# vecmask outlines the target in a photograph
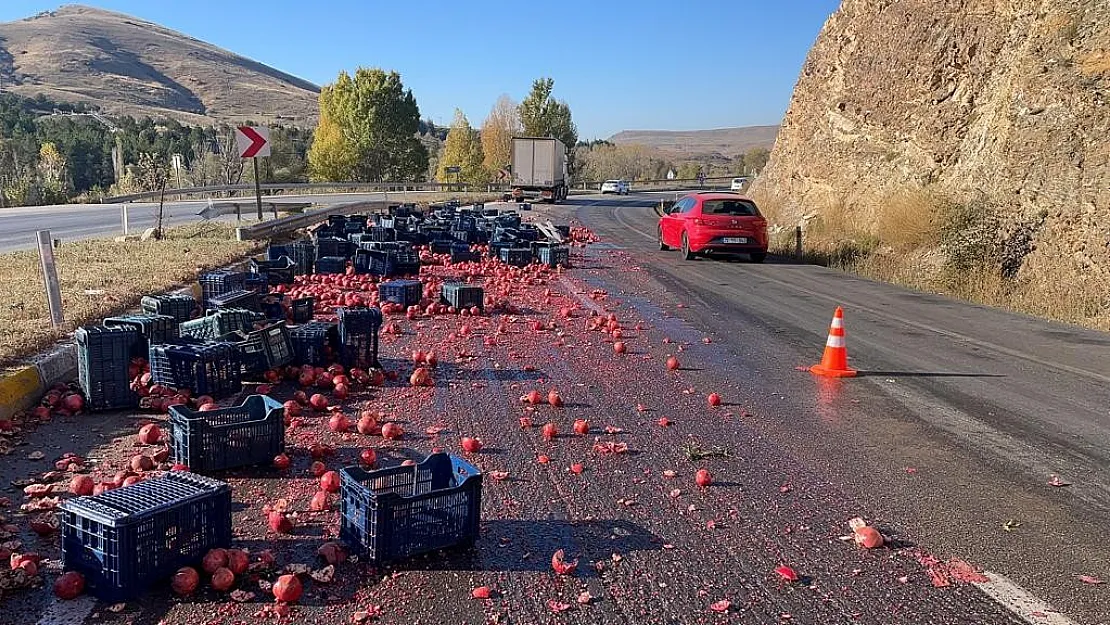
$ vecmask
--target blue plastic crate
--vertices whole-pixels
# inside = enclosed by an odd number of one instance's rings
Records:
[[[368,472],[356,467],[346,467],[340,471],[340,538],[365,559],[376,562],[387,562],[459,545],[473,544],[479,536],[482,476],[475,466],[457,457],[437,452],[415,466],[402,466]]]
[[[217,338],[218,342],[230,344],[236,349],[241,369],[241,373],[244,379],[251,377],[267,369],[264,350],[260,336],[255,333],[231,332]]]
[[[200,314],[201,310],[196,301],[191,295],[152,295],[144,296],[141,301],[141,307],[144,313],[151,314],[167,315],[173,317],[177,323],[187,321]]]
[[[569,266],[570,252],[568,247],[560,245],[537,245],[535,248],[535,258],[540,263],[551,267],[562,266]]]
[[[108,327],[132,327],[141,335],[132,350],[132,356],[146,358],[148,354],[150,344],[165,343],[171,342],[179,337],[179,324],[172,316],[164,315],[140,314],[135,314],[104,318],[104,325]]]
[[[150,362],[153,382],[175,389],[189,389],[196,395],[208,395],[217,398],[233,394],[239,391],[242,385],[242,365],[239,353],[235,346],[228,343],[219,342],[200,345],[191,344],[181,345],[153,345],[150,349]]]
[[[313,319],[315,302],[314,297],[305,297],[292,300],[291,314],[293,323],[298,324],[307,323]]]
[[[500,260],[505,263],[517,267],[524,267],[532,263],[533,255],[531,248],[500,248]]]
[[[209,310],[217,309],[236,309],[249,310],[255,312],[261,312],[261,296],[257,291],[249,290],[238,290],[221,295],[212,297],[208,299]]]
[[[454,248],[453,241],[438,239],[429,241],[429,251],[434,254],[450,254]]]
[[[133,327],[114,327],[93,326],[78,328],[75,333],[77,352],[79,384],[86,397],[86,406],[93,411],[136,407],[139,403],[139,396],[130,389],[129,366],[136,345],[143,341],[140,333]]]
[[[271,463],[274,457],[285,450],[284,408],[282,403],[266,395],[250,395],[241,405],[210,411],[195,411],[184,405],[170,406],[170,445],[174,460],[187,466],[195,473],[207,473],[240,467]]]
[[[441,288],[441,303],[453,306],[456,310],[460,310],[464,308],[468,309],[475,306],[484,310],[484,292],[483,287],[459,283],[444,283]]]
[[[292,364],[297,365],[309,364],[315,366],[325,366],[338,354],[339,343],[338,324],[316,320],[289,329],[290,337],[293,350]]]
[[[470,245],[462,244],[457,244],[451,246],[450,255],[450,260],[452,263],[473,262],[479,261],[481,257],[480,253],[471,249]]]
[[[423,291],[423,284],[418,280],[395,280],[381,283],[378,288],[380,301],[396,303],[406,307],[411,306],[418,305],[422,299]]]
[[[63,568],[80,572],[84,576],[87,592],[104,601],[117,602],[135,598],[182,567],[198,564],[211,548],[231,546],[231,489],[226,483],[188,472],[169,472],[162,476],[93,496],[70,499],[61,504],[61,529]]]
[[[363,369],[382,368],[378,358],[379,342],[379,330],[383,320],[381,312],[378,308],[340,307],[335,310],[339,321],[339,362],[349,369],[355,367]]]
[[[340,274],[345,273],[347,264],[347,257],[328,256],[317,258],[315,265],[315,272],[319,274]]]
[[[210,298],[220,296],[235,291],[245,290],[247,274],[243,272],[221,270],[202,274],[198,279],[202,293],[201,303],[204,309],[216,308],[209,303]]]

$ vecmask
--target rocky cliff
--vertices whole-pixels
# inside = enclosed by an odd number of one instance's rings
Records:
[[[848,205],[860,221],[867,223],[883,200],[906,189],[928,188],[960,202],[975,197],[997,209],[1004,219],[1032,224],[1032,251],[1023,260],[1020,272],[1039,265],[1065,271],[1110,276],[1110,4],[1104,0],[845,0],[828,20],[805,63],[769,163],[758,182],[755,194],[778,207],[780,221],[791,223],[834,202]]]

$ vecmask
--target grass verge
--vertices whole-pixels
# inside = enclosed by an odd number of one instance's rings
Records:
[[[235,240],[233,228],[227,225],[210,223],[168,229],[166,239],[159,241],[117,243],[110,239],[97,239],[63,244],[55,252],[66,324],[57,330],[51,327],[37,250],[0,254],[0,287],[5,295],[5,302],[0,308],[0,366],[7,366],[42,350],[80,325],[86,325],[136,306],[143,295],[165,291],[194,281],[199,272],[228,264],[258,250],[265,243],[256,241],[240,242]]]

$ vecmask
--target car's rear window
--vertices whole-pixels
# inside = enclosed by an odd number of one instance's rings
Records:
[[[705,200],[702,205],[702,213],[708,215],[756,216],[760,215],[755,203],[747,200]]]

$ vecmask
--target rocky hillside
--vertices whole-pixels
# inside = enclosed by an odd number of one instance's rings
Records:
[[[924,188],[963,203],[975,202],[996,209],[1006,222],[1031,238],[1020,261],[1019,275],[1041,268],[1039,275],[1055,276],[1054,272],[1110,278],[1110,2],[1105,0],[844,0],[839,10],[828,20],[804,66],[769,164],[758,182],[756,194],[777,205],[782,221],[793,221],[832,205],[849,206],[860,223],[869,224],[875,209],[893,194]]]
[[[164,27],[129,16],[82,6],[73,5],[15,22],[0,23],[0,78],[4,89],[30,98],[40,93],[55,101],[86,102],[109,112],[139,116],[172,117],[186,123],[209,124],[215,121],[280,121],[302,125],[313,123],[318,113],[316,85]]]
[[[709,130],[681,131],[627,130],[618,133],[607,139],[614,144],[633,144],[651,147],[680,156],[689,156],[707,154],[718,154],[722,156],[731,157],[757,147],[770,148],[774,143],[779,127],[775,125],[713,129]]]

